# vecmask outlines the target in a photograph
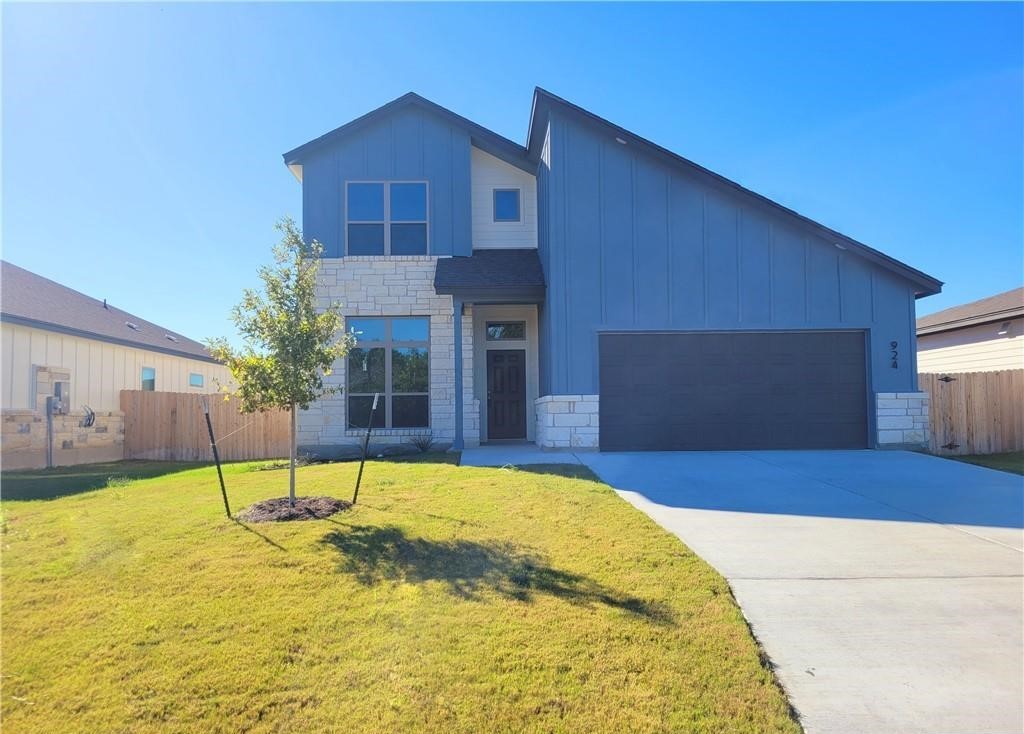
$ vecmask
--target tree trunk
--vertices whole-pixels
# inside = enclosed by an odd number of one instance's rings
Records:
[[[290,409],[290,457],[289,472],[289,494],[290,506],[294,507],[296,498],[295,491],[296,445],[297,436],[296,419],[296,404],[292,403]]]

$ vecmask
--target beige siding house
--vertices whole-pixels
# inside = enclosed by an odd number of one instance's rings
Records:
[[[925,373],[973,372],[1024,369],[1024,288],[1019,288],[984,299],[948,309],[917,319],[917,346],[918,372]]]
[[[124,418],[120,411],[120,392],[125,389],[205,393],[215,392],[231,378],[226,368],[212,358],[200,343],[23,269],[3,261],[0,300],[0,405],[2,409],[2,464],[4,469],[33,468],[122,459]]]

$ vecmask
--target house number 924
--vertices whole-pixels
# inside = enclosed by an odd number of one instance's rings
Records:
[[[895,369],[898,368],[898,341],[890,341],[890,347],[891,367]]]

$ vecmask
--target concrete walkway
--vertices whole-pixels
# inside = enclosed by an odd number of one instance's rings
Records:
[[[1024,731],[1024,582],[1023,578],[1024,478],[935,457],[901,452],[796,452],[579,454],[579,458],[629,501],[679,537],[727,577],[754,632],[777,667],[779,676],[808,733],[1018,733]]]

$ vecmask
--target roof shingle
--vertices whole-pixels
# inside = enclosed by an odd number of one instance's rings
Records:
[[[0,261],[0,317],[4,321],[22,324],[194,359],[216,362],[203,345],[185,336],[143,319],[5,261]]]
[[[438,260],[434,280],[435,290],[439,293],[451,293],[455,290],[476,290],[531,289],[543,291],[545,283],[541,264],[536,249],[485,249],[474,251],[471,257],[442,258]]]
[[[916,325],[919,333],[928,333],[966,326],[972,323],[982,323],[1024,315],[1024,286],[979,300],[949,308],[917,319]]]

